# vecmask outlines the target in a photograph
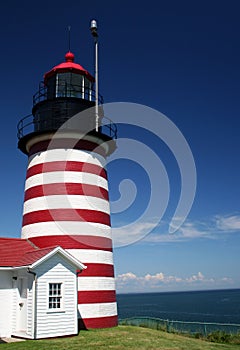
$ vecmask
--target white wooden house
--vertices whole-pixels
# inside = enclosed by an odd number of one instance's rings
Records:
[[[24,338],[33,339],[74,335],[78,333],[77,278],[76,271],[85,269],[85,266],[65,250],[60,247],[56,247],[40,249],[27,240],[19,239],[0,238],[0,337],[7,337],[16,336]]]

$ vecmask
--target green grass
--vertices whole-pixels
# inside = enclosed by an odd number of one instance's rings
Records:
[[[32,340],[21,342],[4,344],[0,344],[0,350],[16,349],[19,350],[70,350],[105,349],[147,349],[178,350],[235,350],[240,349],[240,345],[228,344],[224,344],[212,343],[202,340],[190,338],[183,336],[145,328],[130,326],[119,326],[115,328],[85,331],[81,331],[78,336],[74,337],[32,341]]]

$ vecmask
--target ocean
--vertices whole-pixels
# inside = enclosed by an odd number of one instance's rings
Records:
[[[234,289],[230,290],[193,291],[183,292],[172,292],[150,293],[122,294],[117,294],[118,309],[119,319],[122,319],[131,317],[144,316],[172,320],[187,321],[227,323],[233,323],[240,324],[240,289]]]

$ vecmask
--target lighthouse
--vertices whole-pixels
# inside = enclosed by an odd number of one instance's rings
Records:
[[[32,114],[19,121],[18,128],[18,148],[29,157],[25,185],[24,203],[21,239],[26,239],[39,248],[60,246],[67,251],[87,267],[78,276],[78,315],[80,328],[101,328],[117,326],[117,310],[112,245],[110,212],[106,163],[107,157],[113,153],[116,147],[116,125],[104,117],[104,112],[101,106],[103,102],[102,98],[95,89],[96,79],[85,69],[79,64],[75,62],[74,54],[70,51],[65,54],[65,61],[55,66],[45,74],[37,92],[33,96]]]

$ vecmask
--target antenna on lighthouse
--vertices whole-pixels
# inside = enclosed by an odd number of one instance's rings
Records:
[[[68,29],[68,50],[70,53],[71,39],[71,27],[69,24]]]
[[[95,109],[96,127],[96,132],[98,132],[99,126],[99,121],[98,102],[98,39],[97,24],[96,20],[92,20],[91,23],[90,29],[95,43],[95,88],[96,92],[95,101]]]

